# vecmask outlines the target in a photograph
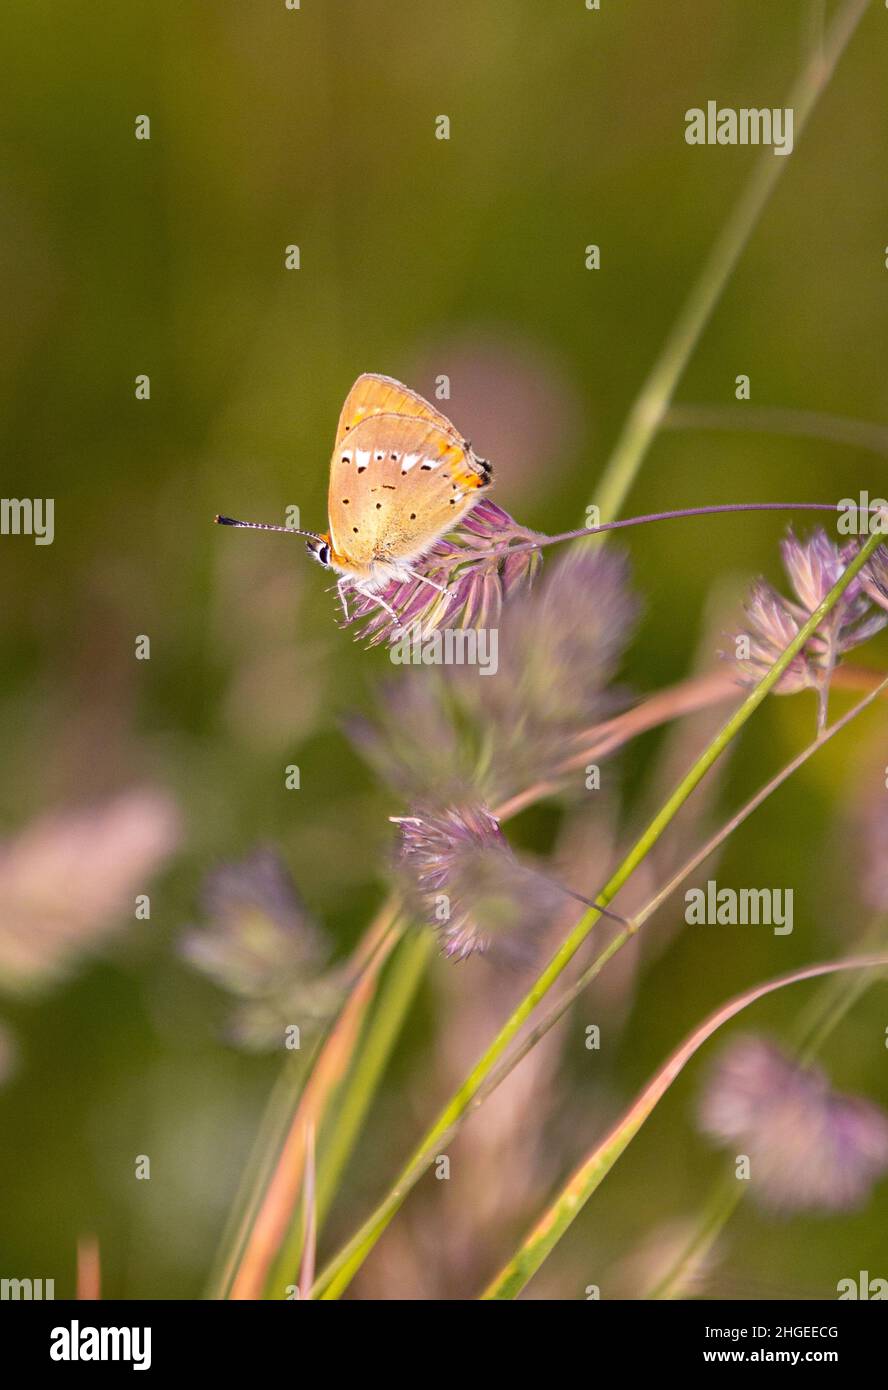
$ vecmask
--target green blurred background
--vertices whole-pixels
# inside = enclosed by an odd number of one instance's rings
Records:
[[[757,153],[751,149],[688,147],[683,113],[698,104],[779,106],[833,8],[806,0],[677,0],[674,4],[519,0],[304,0],[299,12],[274,3],[15,3],[4,14],[2,269],[7,316],[3,495],[55,497],[55,544],[0,537],[2,829],[10,844],[47,816],[149,787],[177,804],[176,847],[139,891],[151,892],[151,922],[118,917],[113,941],[42,990],[7,989],[0,1013],[17,1056],[0,1097],[0,1274],[55,1278],[58,1296],[73,1292],[77,1237],[97,1235],[109,1297],[198,1296],[280,1058],[241,1054],[220,1037],[226,1000],[176,956],[207,869],[264,841],[280,846],[310,910],[345,956],[384,896],[396,796],[375,781],[340,729],[346,713],[369,710],[390,663],[339,632],[325,578],[288,539],[214,530],[214,512],[278,521],[295,503],[306,526],[324,528],[328,456],[341,400],[359,371],[384,371],[429,394],[439,372],[452,376],[448,414],[497,468],[495,500],[525,524],[550,531],[579,526],[619,427]],[[812,119],[678,388],[679,401],[734,406],[734,377],[750,375],[753,405],[817,410],[877,422],[888,417],[885,290],[888,13],[873,3]],[[720,874],[729,882],[795,885],[796,932],[677,936],[625,990],[619,1047],[602,1058],[568,1046],[557,1071],[568,1138],[508,1230],[517,1235],[561,1174],[688,1028],[741,985],[837,952],[865,922],[856,887],[854,808],[883,785],[883,714],[873,714],[811,765],[733,841]],[[691,1123],[700,1064],[671,1093],[531,1290],[538,1296],[582,1297],[586,1283],[635,1292],[632,1259],[649,1235],[694,1214],[719,1166]],[[729,615],[751,575],[777,577],[781,518],[745,516],[646,528],[625,538],[645,615],[624,674],[636,690],[653,690],[689,672],[716,587]],[[884,457],[825,440],[673,430],[657,438],[626,508],[631,512],[720,501],[824,499],[888,490]],[[435,958],[354,1160],[328,1235],[348,1233],[447,1091],[436,1070],[459,988],[485,996],[485,961],[455,968]],[[888,1184],[864,1214],[774,1224],[743,1208],[717,1292],[830,1296],[839,1277],[884,1269]],[[810,735],[810,701],[771,701],[744,737],[721,796],[732,807]],[[872,990],[833,1037],[826,1061],[837,1084],[885,1100],[884,997]],[[437,1250],[433,1193],[424,1234],[396,1236],[356,1292],[406,1295],[416,1249]],[[660,736],[646,736],[620,760],[618,834],[636,826]],[[560,814],[551,807],[516,824],[515,838],[535,848],[554,842]],[[755,1025],[784,1029],[802,1001],[786,995],[758,1008]],[[453,1260],[448,1294],[477,1292],[476,1271]],[[468,1187],[460,1210],[467,1245],[484,1203]],[[134,1181],[135,1154],[152,1156],[151,1182]],[[284,789],[286,764],[301,766],[302,791]],[[601,270],[584,268],[586,244],[601,245]],[[134,659],[137,635],[151,636],[151,661]],[[300,245],[301,269],[284,270],[285,247]],[[150,374],[150,401],[134,398],[137,374]],[[150,115],[151,141],[133,138],[138,115]],[[450,141],[433,138],[438,114],[451,117]]]

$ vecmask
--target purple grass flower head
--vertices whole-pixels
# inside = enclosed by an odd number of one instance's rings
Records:
[[[805,614],[810,614],[822,601],[844,572],[849,557],[843,556],[839,547],[830,540],[822,528],[816,528],[806,542],[799,541],[790,527],[780,546],[783,564],[799,604]],[[840,604],[851,601],[847,590]],[[834,609],[829,620],[835,620],[836,614]]]
[[[853,549],[835,545],[820,527],[805,541],[800,541],[791,530],[780,544],[783,563],[795,596],[787,599],[764,580],[755,581],[745,608],[748,626],[735,637],[736,659],[742,682],[755,685],[765,674],[838,581],[853,556]],[[791,694],[807,688],[822,690],[828,683],[834,666],[843,655],[878,632],[888,620],[885,616],[872,612],[869,597],[858,575],[851,583],[816,632],[790,664],[775,688],[778,694]]]
[[[206,925],[188,930],[180,942],[181,955],[193,966],[240,1002],[226,1031],[232,1041],[250,1050],[264,1050],[280,1044],[285,1026],[293,1024],[307,1030],[328,1018],[338,1003],[341,987],[327,970],[328,946],[307,912],[283,862],[273,849],[259,848],[240,861],[221,864],[206,875],[201,900]]]
[[[880,545],[873,554],[861,572],[861,582],[864,589],[871,599],[884,610],[888,611],[888,547]]]
[[[451,681],[452,669],[423,668],[384,683],[375,717],[354,714],[345,721],[345,730],[355,749],[385,783],[411,802],[430,797],[456,803],[471,797],[471,788],[476,781],[477,755],[469,729],[463,738],[458,729],[459,715]]]
[[[443,809],[417,808],[415,814],[392,818],[400,832],[400,866],[408,900],[418,915],[438,932],[443,955],[461,960],[478,951],[508,965],[523,966],[536,958],[536,942],[564,901],[563,890],[515,856],[493,813],[478,804]]]
[[[639,605],[628,587],[626,558],[615,550],[575,548],[560,558],[531,593],[520,594],[503,615],[499,643],[499,669],[494,679],[463,681],[464,704],[469,720],[484,731],[481,746],[485,794],[493,804],[542,780],[548,780],[590,729],[625,705],[627,696],[613,686],[621,655],[634,630]]]
[[[427,583],[415,578],[390,582],[380,595],[398,615],[398,622],[372,597],[349,595],[349,616],[341,626],[355,625],[361,629],[356,635],[369,641],[370,645],[398,640],[403,630],[416,626],[425,634],[440,628],[459,629],[497,626],[503,606],[513,593],[530,584],[543,560],[538,550],[524,550],[510,555],[509,547],[541,538],[539,534],[521,527],[497,505],[484,498],[472,508],[447,539],[438,540],[425,556],[413,562],[411,569],[433,582]]]
[[[564,741],[614,711],[617,700],[609,689],[624,649],[634,630],[639,606],[628,588],[626,558],[613,550],[575,548],[562,557],[532,594],[519,597],[504,617],[501,634],[500,672],[491,685],[491,702],[499,717],[522,723],[521,738],[539,736],[548,744],[545,761],[563,747]]]
[[[386,685],[375,719],[352,719],[348,731],[360,752],[389,783],[412,800],[460,803],[467,798],[493,805],[551,774],[589,727],[612,714],[626,700],[612,685],[622,652],[634,629],[638,606],[628,587],[625,558],[610,549],[570,552],[549,569],[537,585],[514,596],[502,614],[498,634],[498,670],[487,678],[471,667],[448,665],[408,669]]]
[[[865,1205],[874,1184],[888,1169],[888,1116],[881,1108],[859,1097],[836,1092],[820,1068],[802,1065],[769,1041],[752,1035],[736,1039],[721,1056],[706,1086],[700,1109],[700,1126],[720,1147],[733,1146],[750,1159],[750,1182],[761,1206],[786,1213],[803,1210],[846,1211]]]
[[[756,580],[753,585],[745,607],[745,612],[749,626],[736,635],[735,642],[738,652],[743,645],[745,653],[735,658],[742,683],[753,685],[758,683],[798,632],[799,623],[786,600],[764,580]],[[799,653],[791,662],[773,689],[779,694],[791,694],[807,688],[815,688],[819,682],[814,666],[806,653]]]

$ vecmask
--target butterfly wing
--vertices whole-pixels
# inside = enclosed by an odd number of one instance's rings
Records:
[[[399,415],[433,422],[445,431],[456,433],[447,418],[414,391],[392,378],[379,374],[367,373],[361,375],[353,385],[342,408],[337,428],[335,448],[339,448],[347,434],[366,418],[383,414]]]
[[[476,456],[445,420],[444,427],[435,421],[393,413],[377,413],[356,421],[336,448],[331,464],[328,506],[331,540],[335,558],[347,569],[364,574],[375,562],[411,562],[455,526],[491,483],[491,466]]]

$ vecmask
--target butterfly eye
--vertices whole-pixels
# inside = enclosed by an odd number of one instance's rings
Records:
[[[310,555],[324,567],[328,567],[330,563],[331,548],[328,542],[315,538],[311,538],[307,544],[307,549]]]

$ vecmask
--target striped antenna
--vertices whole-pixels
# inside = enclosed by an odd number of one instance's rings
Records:
[[[317,533],[286,526],[238,520],[218,513],[214,518],[216,524],[224,525],[248,529],[259,529],[269,531],[281,532],[293,535],[301,536],[323,542],[325,538]]]

